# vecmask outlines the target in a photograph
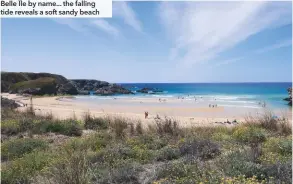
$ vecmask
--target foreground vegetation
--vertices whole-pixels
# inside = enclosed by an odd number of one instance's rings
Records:
[[[134,122],[120,117],[114,117],[96,118],[86,113],[82,121],[78,120],[74,117],[66,120],[56,120],[49,114],[45,116],[36,116],[32,110],[23,113],[2,109],[1,136],[1,159],[2,163],[1,174],[1,183],[42,183],[75,184],[99,183],[106,184],[115,183],[119,184],[128,183],[138,184],[143,183],[165,184],[218,183],[228,184],[257,183],[292,183],[292,139],[291,126],[286,119],[278,121],[272,118],[271,114],[267,113],[260,118],[248,118],[246,123],[230,127],[221,126],[209,127],[180,128],[175,120],[167,119],[155,121],[154,125],[144,126],[138,121]]]

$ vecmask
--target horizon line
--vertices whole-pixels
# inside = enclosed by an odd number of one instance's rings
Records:
[[[227,83],[232,84],[239,83],[237,84],[242,83],[293,83],[292,81],[282,81],[284,82],[278,81],[274,81],[276,82],[114,82],[112,83],[125,84],[208,84],[223,83]]]

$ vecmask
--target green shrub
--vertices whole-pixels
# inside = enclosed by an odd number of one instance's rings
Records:
[[[109,169],[109,172],[102,174],[98,173],[97,175],[102,177],[98,178],[95,179],[97,179],[97,183],[106,184],[112,183],[127,184],[136,184],[141,183],[140,181],[139,174],[142,170],[141,166],[138,164],[134,162],[129,163],[128,161],[122,161],[118,163],[117,167],[113,169]],[[102,170],[99,167],[98,171]]]
[[[263,171],[265,176],[268,181],[271,176],[273,178],[271,183],[285,183],[287,184],[292,183],[292,156],[291,159],[284,163],[277,163],[269,165],[265,165]]]
[[[289,118],[285,118],[275,119],[273,113],[273,112],[266,110],[264,113],[257,117],[253,117],[251,116],[246,118],[246,124],[249,126],[258,126],[267,130],[275,134],[285,135],[289,135],[292,134],[292,127],[288,119]]]
[[[13,161],[4,166],[2,166],[1,177],[1,183],[4,184],[25,183],[30,183],[30,179],[43,169],[44,169],[54,162],[56,158],[53,154],[48,152],[42,151],[36,151],[32,152],[32,153],[24,155],[24,157],[16,159]]]
[[[45,141],[39,139],[25,138],[23,139],[16,139],[5,142],[1,145],[1,159],[4,160],[12,160],[16,158],[22,157],[23,155],[31,152],[36,149],[44,149],[48,147],[48,143]]]
[[[212,140],[219,141],[231,141],[231,135],[226,134],[226,133],[221,132],[217,132],[213,134],[211,138]]]
[[[170,160],[177,159],[180,157],[180,152],[178,148],[174,147],[166,146],[168,147],[165,147],[160,150],[159,149],[159,153],[156,159],[158,161],[166,161]]]
[[[93,118],[89,112],[85,114],[83,118],[84,122],[84,127],[87,129],[95,129],[93,130],[102,129],[106,129],[108,128],[109,120],[108,118],[94,117]]]
[[[62,184],[85,184],[90,183],[91,178],[90,171],[91,170],[89,161],[87,159],[86,155],[87,155],[86,151],[77,151],[73,152],[68,152],[64,153],[63,158],[57,163],[50,167],[44,176],[47,178],[47,181],[52,181],[49,183]]]
[[[81,136],[82,134],[82,128],[78,121],[77,120],[73,120],[69,119],[67,120],[42,120],[36,123],[33,129],[32,128],[33,133],[42,134],[42,133],[51,132],[58,133],[69,136]]]
[[[237,127],[233,134],[233,137],[237,140],[244,143],[252,144],[256,144],[261,143],[265,141],[267,137],[267,133],[264,129],[253,126],[245,127],[247,126],[241,126]]]
[[[219,168],[222,168],[226,176],[231,177],[236,177],[240,175],[245,175],[246,177],[250,177],[257,176],[258,179],[262,179],[265,177],[261,176],[264,174],[263,169],[263,167],[259,164],[254,163],[253,157],[249,151],[245,150],[238,150],[236,151],[229,152],[226,154],[221,156],[216,163]]]
[[[6,121],[2,121],[1,124],[1,133],[5,135],[12,136],[10,135],[15,135],[22,131],[20,128],[20,127],[19,123],[15,120],[4,120]]]
[[[56,92],[56,83],[54,78],[48,77],[43,77],[33,80],[24,81],[13,84],[10,88],[11,90],[16,91],[23,89],[32,88],[40,88],[40,91],[36,94],[34,95],[51,94],[55,94]]]
[[[92,163],[102,163],[104,164],[112,167],[117,165],[118,162],[122,160],[127,160],[134,159],[135,157],[135,151],[131,148],[124,145],[118,144],[109,148],[103,149],[105,150],[100,150],[97,154],[93,154],[90,159]]]
[[[215,157],[221,153],[220,146],[217,144],[208,140],[192,140],[181,143],[179,146],[181,156],[187,155],[186,156],[194,158],[207,159],[211,159]]]
[[[128,125],[127,120],[121,117],[115,117],[110,121],[110,125],[114,132],[117,138],[121,138],[125,137],[125,130],[127,129]]]
[[[108,145],[111,144],[112,139],[113,139],[111,134],[104,132],[105,133],[101,133],[100,132],[95,134],[89,136],[89,137],[85,139],[84,144],[87,144],[92,151],[98,151],[103,148],[104,148]]]
[[[289,136],[289,138],[277,138],[274,137],[270,138],[264,143],[263,148],[267,150],[265,151],[271,152],[275,152],[282,155],[292,155],[292,140]]]
[[[174,136],[178,136],[180,132],[179,125],[178,127],[178,122],[174,120],[166,118],[164,120],[160,120],[156,121],[156,130],[159,135],[163,136],[167,134],[168,135]]]
[[[165,137],[161,137],[161,138],[154,135],[150,135],[147,134],[127,139],[126,142],[129,145],[133,147],[134,146],[142,147],[147,149],[156,150],[160,149],[167,145],[168,143],[168,142]]]
[[[153,183],[157,183],[189,183],[201,183],[201,182],[213,184],[214,183],[220,183],[221,179],[221,175],[218,171],[214,170],[209,166],[205,164],[201,164],[197,162],[193,164],[189,164],[181,162],[172,162],[174,163],[169,163],[165,164],[162,166],[157,170],[157,174],[155,180],[158,181]]]

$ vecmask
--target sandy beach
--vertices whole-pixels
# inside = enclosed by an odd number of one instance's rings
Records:
[[[265,111],[262,108],[256,109],[228,107],[223,107],[219,106],[213,108],[203,102],[191,105],[192,102],[174,98],[172,99],[163,99],[159,100],[155,98],[118,98],[114,97],[106,100],[100,100],[95,103],[76,99],[76,97],[37,97],[33,99],[33,105],[37,114],[43,114],[52,113],[57,118],[62,119],[75,116],[80,120],[86,112],[90,112],[92,115],[97,117],[102,116],[118,116],[130,119],[139,120],[145,124],[154,123],[157,116],[161,118],[168,117],[177,120],[181,126],[194,126],[198,125],[203,126],[211,126],[221,124],[216,122],[221,122],[237,120],[237,122],[243,122],[248,115],[254,116]],[[22,104],[30,104],[30,100],[29,97],[20,96],[15,94],[2,93],[1,95],[4,97],[15,100]],[[279,116],[288,118],[292,121],[292,115],[290,111],[278,110],[280,111],[273,111]],[[144,115],[145,111],[149,112],[149,117],[145,120]],[[23,110],[27,107],[20,107],[19,110]]]

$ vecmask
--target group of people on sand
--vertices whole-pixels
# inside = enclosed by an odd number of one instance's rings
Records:
[[[166,102],[168,100],[164,99],[159,98],[159,102]]]
[[[262,106],[262,107],[266,107],[266,103],[264,102],[259,102],[258,104]]]
[[[210,104],[209,103],[209,107],[212,108],[216,108],[217,106],[217,104],[214,105]]]

